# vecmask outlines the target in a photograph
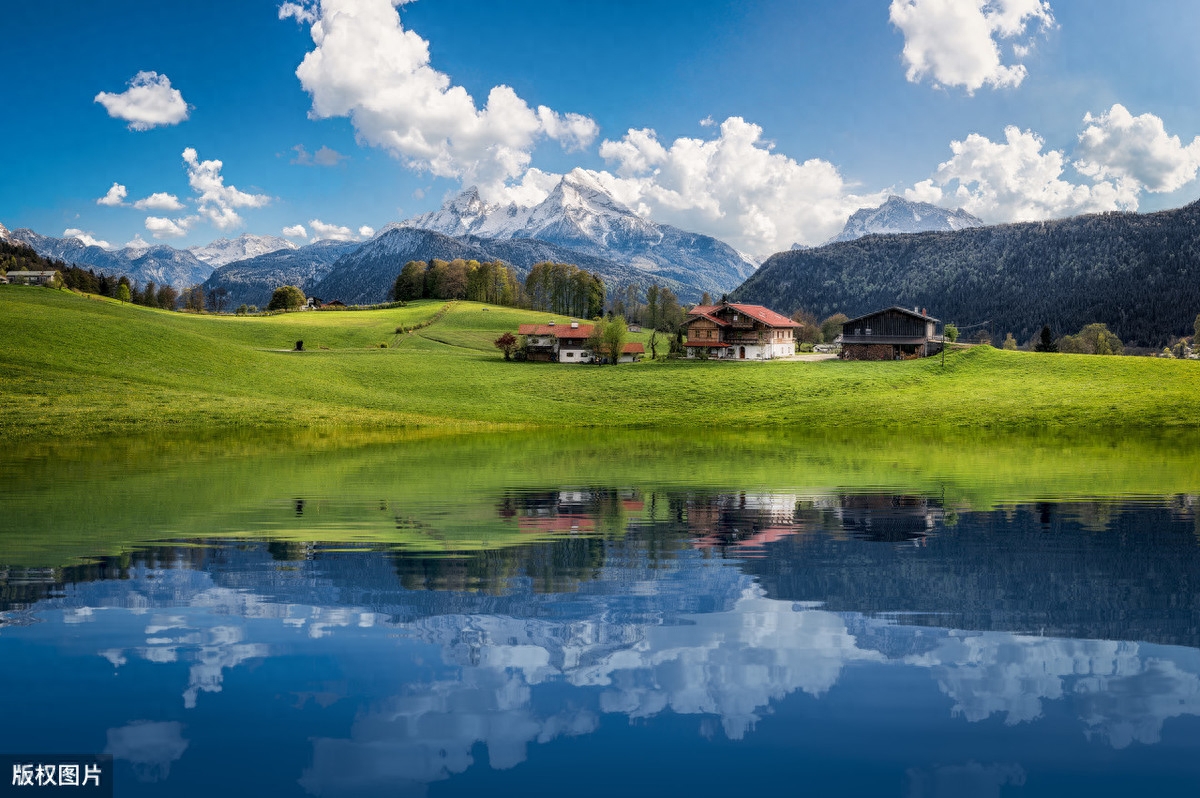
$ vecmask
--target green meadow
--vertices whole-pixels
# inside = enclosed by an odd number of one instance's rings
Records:
[[[174,313],[43,288],[0,286],[4,342],[0,350],[0,439],[11,441],[121,437],[166,432],[182,434],[245,430],[429,430],[458,431],[572,427],[801,430],[894,429],[917,435],[932,429],[1067,430],[1157,430],[1200,427],[1200,362],[1042,354],[975,348],[928,360],[891,363],[805,362],[730,363],[669,360],[600,367],[505,362],[491,341],[525,321],[547,321],[550,314],[468,303],[417,302],[403,308],[240,317]],[[305,352],[290,351],[303,339]]]

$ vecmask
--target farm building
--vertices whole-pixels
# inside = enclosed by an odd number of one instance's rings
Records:
[[[936,331],[940,320],[929,316],[924,310],[919,311],[895,306],[843,322],[840,342],[842,346],[841,357],[847,360],[895,360],[929,356],[941,351],[944,337]]]

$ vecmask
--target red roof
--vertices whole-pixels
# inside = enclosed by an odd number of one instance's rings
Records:
[[[643,354],[646,352],[643,344],[639,342],[625,343],[622,350],[622,354]]]
[[[730,323],[713,315],[709,312],[699,312],[702,308],[698,307],[692,309],[689,313],[690,318],[685,323],[689,324],[694,321],[698,320],[702,318],[713,322],[720,326],[728,326]]]
[[[784,327],[795,328],[801,326],[787,317],[760,305],[755,305],[735,303],[721,304],[722,305],[700,306],[694,307],[689,311],[689,315],[702,316],[717,321],[714,317],[715,313],[725,308],[732,308],[746,315],[771,327]]]
[[[580,324],[576,327],[565,324],[521,324],[518,331],[519,335],[554,336],[560,339],[587,339],[592,333],[593,325],[587,324]]]

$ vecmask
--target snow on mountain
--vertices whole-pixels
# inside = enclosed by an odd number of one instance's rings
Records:
[[[322,240],[303,247],[278,250],[226,264],[216,269],[203,285],[206,292],[222,288],[227,292],[226,306],[234,308],[242,304],[266,307],[274,289],[283,285],[296,285],[307,295],[330,271],[335,261],[362,246],[359,242],[347,242],[331,240]]]
[[[703,290],[718,296],[734,289],[758,268],[753,260],[717,239],[649,221],[615,199],[589,173],[577,168],[566,174],[543,201],[534,207],[485,203],[475,188],[469,188],[447,202],[441,209],[413,218],[394,226],[431,230],[450,236],[468,236],[492,240],[535,239],[634,268],[634,282],[670,279],[681,285],[685,300],[696,300]]]
[[[204,246],[195,246],[187,248],[197,259],[216,268],[235,262],[282,250],[299,250],[298,245],[282,237],[257,235],[246,233],[233,240],[220,238]]]
[[[9,231],[3,224],[0,224],[0,241],[13,242],[13,240]]]
[[[935,231],[952,231],[985,225],[980,219],[960,209],[948,210],[925,202],[912,202],[897,196],[891,196],[879,208],[863,208],[851,215],[842,232],[827,243],[850,241],[870,234],[896,234]]]
[[[160,285],[165,283],[181,289],[202,282],[212,273],[212,267],[202,262],[186,250],[177,250],[167,245],[132,247],[114,251],[105,250],[100,247],[86,244],[78,238],[59,238],[44,236],[24,227],[10,233],[11,239],[25,243],[41,256],[88,268],[111,276],[124,275],[141,284],[151,280]]]

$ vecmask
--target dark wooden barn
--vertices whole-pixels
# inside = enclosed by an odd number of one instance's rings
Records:
[[[928,315],[924,310],[918,311],[895,306],[843,322],[841,340],[841,358],[848,360],[895,360],[929,356],[942,351],[943,337],[938,331],[939,320]]]

